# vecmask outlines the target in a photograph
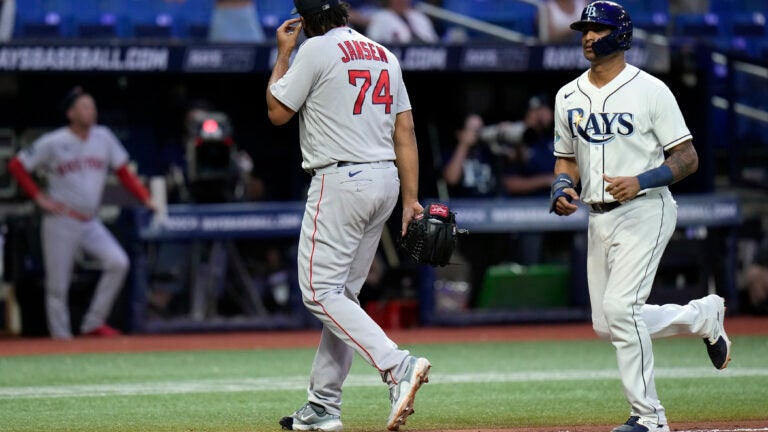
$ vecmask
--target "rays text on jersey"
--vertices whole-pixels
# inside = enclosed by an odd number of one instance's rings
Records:
[[[586,117],[582,108],[575,108],[568,110],[568,116],[570,131],[573,138],[579,136],[586,141],[592,144],[605,144],[615,139],[616,135],[629,136],[633,134],[634,130],[634,117],[632,113],[591,113]]]

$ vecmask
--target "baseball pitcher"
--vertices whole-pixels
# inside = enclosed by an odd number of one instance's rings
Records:
[[[341,431],[342,385],[348,374],[355,351],[378,371],[390,390],[391,407],[386,429],[398,430],[412,412],[416,392],[427,379],[431,365],[427,359],[413,356],[398,347],[360,306],[358,296],[372,263],[385,225],[401,193],[403,207],[402,232],[423,209],[418,200],[418,153],[410,102],[398,60],[388,49],[348,27],[348,4],[337,0],[293,0],[300,18],[288,19],[276,31],[278,54],[266,93],[269,119],[276,125],[286,124],[298,111],[303,168],[312,175],[299,239],[298,262],[299,282],[305,306],[323,323],[322,336],[311,371],[307,403],[278,422],[283,428],[297,430]],[[289,61],[301,30],[308,38],[298,49],[290,67]]]

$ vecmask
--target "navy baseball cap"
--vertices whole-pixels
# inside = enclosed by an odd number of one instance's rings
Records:
[[[325,11],[337,6],[341,3],[341,0],[294,0],[294,4],[295,6],[291,12],[291,14],[299,14],[302,16],[311,16]]]

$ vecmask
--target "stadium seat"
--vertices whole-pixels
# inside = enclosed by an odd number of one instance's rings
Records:
[[[768,11],[762,12],[748,12],[730,13],[726,19],[726,24],[728,28],[728,33],[735,36],[748,37],[765,37],[768,33],[768,27],[766,23]]]
[[[72,3],[77,13],[73,14],[74,19],[75,33],[79,38],[95,39],[99,39],[130,36],[129,20],[127,14],[127,3],[122,0],[73,0]]]
[[[66,36],[71,35],[72,27],[72,15],[71,0],[26,0],[16,2],[16,11],[14,33],[14,38],[48,38]]]
[[[647,32],[657,34],[667,34],[669,27],[669,13],[663,12],[641,12],[631,15],[631,17],[634,27],[644,30]]]
[[[178,22],[179,34],[184,37],[191,40],[207,40],[211,17],[214,4],[214,0],[185,0],[184,2],[176,4],[174,15]]]
[[[720,36],[725,34],[722,21],[718,15],[713,13],[708,13],[704,14],[680,14],[675,16],[674,21],[674,27],[673,31],[674,35],[683,37],[706,38]]]
[[[443,7],[451,11],[494,24],[502,26],[529,36],[536,36],[536,26],[537,6],[523,1],[511,0],[445,0]]]
[[[765,13],[768,7],[765,0],[711,0],[709,3],[709,8],[710,12],[717,13],[732,12],[734,13],[752,11],[761,11]]]
[[[257,9],[262,26],[266,33],[268,38],[274,38],[274,31],[285,20],[292,17],[290,13],[293,7],[293,2],[289,0],[258,0],[256,3]]]
[[[172,3],[167,1],[147,0],[123,0],[127,2],[127,8],[126,12],[132,29],[133,36],[137,38],[169,38],[178,35],[179,31],[175,26],[176,20],[174,15],[175,11]]]

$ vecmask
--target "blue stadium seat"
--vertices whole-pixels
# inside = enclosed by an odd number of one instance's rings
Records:
[[[647,32],[657,34],[667,34],[669,29],[669,14],[666,12],[641,12],[631,15],[631,17],[634,27],[644,30]]]
[[[638,14],[649,14],[658,13],[669,14],[669,0],[619,0],[619,3],[626,9],[633,21]]]
[[[768,8],[765,0],[709,0],[709,10],[714,13],[733,12],[737,13],[751,11],[761,11],[765,13]]]
[[[81,38],[94,38],[98,39],[119,37],[123,38],[131,35],[127,10],[127,3],[122,0],[73,0],[74,10],[78,12],[73,15],[74,19],[75,35]]]
[[[445,0],[443,7],[454,12],[502,26],[521,33],[531,36],[536,36],[536,25],[537,7],[529,3],[513,0]]]
[[[207,40],[211,17],[214,4],[214,0],[186,0],[182,3],[176,3],[174,15],[178,21],[177,25],[180,30],[180,35],[191,40]]]
[[[765,37],[768,33],[768,27],[766,23],[768,19],[768,10],[761,12],[739,12],[727,14],[725,19],[728,33],[734,36],[749,37]]]
[[[132,30],[133,36],[137,38],[170,38],[174,36],[180,36],[180,30],[176,25],[175,13],[176,11],[173,4],[167,1],[149,0],[123,0],[127,2],[127,8],[126,12],[129,19]]]
[[[70,36],[72,32],[72,9],[71,0],[25,0],[16,2],[16,11],[14,33],[14,38],[46,38],[66,36]]]
[[[290,0],[258,0],[256,3],[257,9],[261,23],[268,37],[274,37],[274,31],[285,20],[292,17],[290,13],[293,7],[293,2]]]
[[[701,38],[712,38],[726,34],[723,23],[719,16],[713,13],[707,13],[705,14],[680,14],[675,16],[673,33],[677,36]]]

